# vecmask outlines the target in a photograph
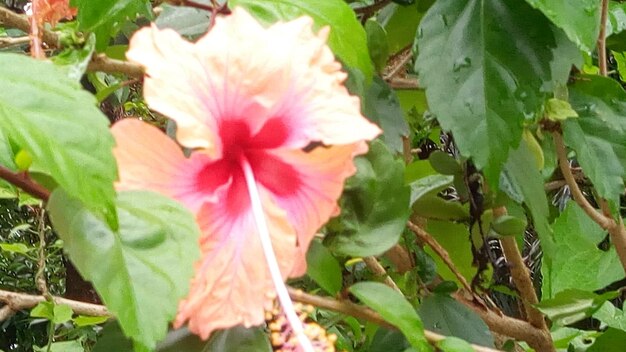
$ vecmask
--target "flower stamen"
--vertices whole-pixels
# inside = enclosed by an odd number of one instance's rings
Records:
[[[275,289],[280,303],[287,319],[304,352],[315,352],[312,344],[308,337],[306,336],[302,322],[296,313],[293,303],[290,298],[286,287],[283,280],[273,248],[259,193],[253,171],[248,161],[243,154],[240,158],[240,165],[244,174],[250,199],[253,214],[259,235],[260,241]]]

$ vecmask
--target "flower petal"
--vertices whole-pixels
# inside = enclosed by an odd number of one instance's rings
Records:
[[[180,303],[178,315],[174,325],[178,327],[188,321],[189,330],[206,339],[214,330],[228,328],[236,325],[253,326],[264,322],[264,310],[269,308],[273,299],[275,290],[268,270],[252,213],[243,174],[233,177],[233,183],[223,201],[217,204],[207,203],[198,214],[197,219],[202,230],[201,249],[204,257],[196,266],[196,273],[188,298]],[[267,194],[261,193],[262,199],[275,253],[282,272],[285,279],[293,265],[296,239],[295,232],[286,218],[286,213],[275,205]]]
[[[196,57],[194,45],[183,39],[174,31],[170,29],[159,30],[156,26],[139,30],[132,38],[127,56],[130,60],[138,63],[145,67],[146,75],[144,82],[144,97],[151,108],[173,119],[177,124],[177,139],[183,145],[189,148],[203,148],[208,155],[219,156],[220,149],[215,121],[204,101],[205,97],[209,96],[210,78],[203,67],[204,63]]]
[[[277,23],[265,29],[243,9],[237,7],[230,16],[217,18],[214,28],[196,43],[195,53],[204,65],[204,71],[198,71],[197,75],[206,75],[209,88],[201,95],[220,126],[226,121],[244,121],[253,139],[252,145],[260,148],[281,147],[302,148],[314,141],[320,141],[326,144],[348,144],[363,140],[375,138],[381,131],[361,115],[359,98],[350,95],[342,84],[347,77],[326,43],[328,29],[322,30],[316,36],[312,30],[313,20],[309,17],[304,17],[285,23]]]
[[[116,141],[116,147],[113,151],[119,166],[119,181],[116,186],[117,189],[145,189],[155,191],[178,200],[192,211],[196,213],[204,202],[216,200],[220,191],[224,189],[230,182],[230,175],[224,172],[219,163],[212,162],[205,154],[195,154],[189,159],[185,158],[179,146],[156,127],[135,119],[124,119],[113,126],[111,131]]]
[[[298,251],[294,268],[291,270],[290,277],[296,277],[302,275],[306,270],[305,255],[311,240],[320,227],[339,211],[337,201],[342,192],[344,181],[356,171],[353,161],[354,156],[367,152],[367,145],[362,142],[349,145],[335,146],[327,148],[319,147],[309,152],[305,152],[301,150],[273,150],[264,155],[258,154],[256,158],[250,158],[255,174],[262,186],[269,191],[279,207],[287,212],[288,219],[296,231],[298,240]]]

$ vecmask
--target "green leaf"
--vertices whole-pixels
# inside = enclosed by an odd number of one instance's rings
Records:
[[[47,173],[69,194],[85,203],[89,208],[105,215],[109,224],[115,228],[117,222],[114,204],[115,193],[113,187],[113,182],[117,177],[116,163],[112,151],[114,143],[113,138],[108,129],[109,121],[96,107],[94,97],[81,89],[79,84],[66,77],[64,73],[51,63],[32,59],[21,55],[0,54],[0,128],[7,138],[31,155],[33,159],[31,170]],[[20,71],[13,68],[20,67]]]
[[[377,17],[380,21],[387,33],[388,44],[390,53],[394,54],[409,46],[413,42],[418,25],[424,14],[424,13],[418,10],[418,3],[408,6],[400,6],[395,4],[391,4],[382,9]]]
[[[31,318],[32,317],[37,317],[44,318],[48,320],[50,320],[54,319],[54,303],[46,301],[44,301],[39,303],[34,307],[33,307],[30,313]]]
[[[394,330],[390,330],[381,327],[377,329],[375,334],[369,347],[367,350],[369,352],[404,352],[410,345],[404,336],[400,331]]]
[[[593,315],[594,318],[600,321],[608,326],[612,328],[619,329],[626,332],[626,314],[624,314],[624,311],[617,308],[610,302],[605,302]]]
[[[518,148],[511,152],[501,175],[499,188],[504,191],[512,199],[519,203],[525,203],[530,211],[534,226],[541,238],[544,249],[548,248],[552,242],[552,230],[548,221],[549,213],[548,201],[544,189],[543,177],[537,167],[536,159],[525,141],[523,141]]]
[[[486,325],[478,315],[463,305],[447,295],[434,294],[425,298],[420,305],[419,312],[426,328],[443,335],[458,337],[471,343],[493,348],[494,344],[493,336]]]
[[[455,175],[460,173],[463,171],[458,161],[453,157],[447,153],[439,150],[435,150],[437,151],[433,151],[429,157],[429,161],[434,170],[444,175]]]
[[[434,195],[444,189],[448,187],[452,184],[454,177],[446,175],[431,175],[419,179],[415,181],[410,183],[411,191],[411,196],[410,200],[411,204],[419,200],[428,195]]]
[[[464,224],[456,223],[445,221],[429,220],[427,224],[427,230],[446,250],[462,275],[468,280],[472,279],[476,272],[473,266],[473,257],[471,249],[471,245],[468,240],[470,236],[468,226]],[[449,269],[440,256],[433,252],[429,246],[423,249],[432,257],[437,266],[437,271],[443,279],[457,282],[457,278]]]
[[[67,48],[57,55],[52,57],[51,60],[63,70],[64,70],[69,78],[76,81],[80,81],[86,70],[91,59],[95,49],[96,39],[94,34],[90,34],[83,46],[78,48]]]
[[[607,252],[598,248],[598,244],[604,240],[606,232],[590,219],[578,205],[570,200],[566,208],[553,225],[554,237],[554,246],[544,249],[544,264],[542,268],[544,280],[543,295],[547,298],[553,297],[560,291],[576,288],[582,290],[594,291],[602,288],[624,277],[624,271],[613,245]]]
[[[237,326],[226,330],[223,330],[213,333],[207,345],[201,352],[222,351],[230,351],[235,350],[239,352],[269,352],[273,351],[267,335],[262,328],[255,327],[253,328],[245,328],[241,326]]]
[[[357,20],[353,11],[343,0],[318,0],[313,2],[297,0],[229,0],[229,7],[233,9],[238,6],[244,7],[252,14],[265,23],[273,23],[279,20],[291,20],[304,15],[312,17],[318,30],[325,26],[330,26],[331,30],[328,43],[333,52],[347,65],[357,68],[364,74],[366,81],[370,81],[373,74],[373,67],[368,52],[367,42],[365,30]]]
[[[58,324],[64,323],[71,320],[72,318],[73,313],[72,308],[67,305],[63,304],[55,304],[53,310],[54,314],[53,323]]]
[[[463,205],[457,201],[453,200],[448,201],[434,194],[428,194],[414,201],[412,208],[415,214],[428,219],[456,221],[468,221],[470,217],[469,212],[469,205],[467,204]]]
[[[11,253],[26,254],[31,251],[35,249],[34,247],[29,247],[22,243],[0,243],[0,249],[7,252]]]
[[[140,345],[152,350],[158,341],[166,335],[168,322],[175,316],[179,299],[186,295],[193,272],[192,264],[197,260],[199,253],[197,242],[199,232],[193,215],[177,203],[161,195],[145,192],[126,192],[119,194],[117,201],[120,224],[119,230],[113,231],[77,201],[61,191],[54,191],[48,204],[49,214],[55,229],[64,242],[64,248],[83,277],[92,282],[109,309],[115,314],[126,335],[132,338]]]
[[[133,19],[140,15],[146,16],[150,20],[152,17],[151,1],[146,0],[100,0],[96,2],[89,0],[70,0],[70,4],[78,9],[77,18],[80,25],[80,29],[92,32],[96,34],[96,47],[98,51],[104,50],[108,44],[111,37],[115,35],[127,19]]]
[[[200,337],[192,333],[185,327],[175,330],[170,330],[166,338],[157,345],[156,352],[178,352],[182,351],[187,352],[204,352],[207,345],[207,341],[203,341]]]
[[[125,336],[121,329],[117,320],[113,320],[113,321],[105,325],[92,351],[93,352],[132,352],[133,348],[132,341]]]
[[[527,223],[526,219],[521,218],[509,215],[504,215],[497,218],[491,222],[491,226],[496,233],[503,236],[521,236],[525,229],[526,229]]]
[[[559,292],[553,299],[544,300],[534,306],[549,318],[554,324],[561,325],[569,325],[581,320],[590,316],[604,304],[608,300],[616,297],[620,294],[614,291],[605,293],[601,295],[596,294],[588,291],[584,291],[576,289],[570,289]]]
[[[624,350],[624,346],[626,346],[626,333],[625,331],[612,328],[608,328],[603,334],[598,337],[590,348],[585,351],[588,352],[621,352]]]
[[[389,55],[389,51],[386,31],[384,29],[375,19],[369,19],[365,25],[365,29],[367,37],[368,47],[369,53],[377,72],[381,71],[385,68]]]
[[[306,254],[307,262],[307,275],[313,279],[318,285],[332,295],[336,295],[342,288],[342,269],[337,260],[325,246],[318,240],[313,240]]]
[[[556,121],[562,121],[572,117],[578,117],[577,113],[572,107],[569,102],[558,99],[552,98],[547,101],[545,109],[546,109],[546,116],[549,120]]]
[[[408,187],[404,185],[403,179],[404,173],[404,163],[400,160],[396,160],[381,141],[371,142],[369,154],[356,158],[357,173],[347,181],[341,202],[342,214],[327,226],[329,230],[323,242],[331,251],[352,256],[364,256],[379,255],[396,244],[405,227],[410,212],[409,201],[410,193]]]
[[[399,293],[393,289],[383,284],[374,282],[360,282],[350,287],[350,292],[366,305],[376,311],[387,321],[394,325],[402,332],[413,347],[420,351],[433,351],[426,339],[424,333],[424,328],[421,320],[415,310],[407,300]]]
[[[376,76],[371,84],[365,93],[363,100],[363,113],[372,121],[378,124],[383,130],[383,134],[381,138],[389,148],[398,153],[402,153],[403,149],[402,137],[408,137],[409,133],[408,125],[404,118],[404,113],[401,107],[397,96],[384,80]]]
[[[593,0],[570,0],[566,1],[536,0],[526,0],[530,5],[539,10],[557,26],[562,29],[573,42],[581,49],[589,52],[594,51],[599,34],[600,26],[600,12],[601,2]]]
[[[51,343],[49,351],[47,346],[41,347],[34,346],[34,351],[37,352],[84,352],[86,348],[84,348],[79,340],[74,340],[70,341],[66,341]],[[116,352],[121,352],[120,350]]]
[[[609,2],[609,9],[606,30],[606,36],[608,37],[615,34],[618,34],[626,30],[626,4],[614,2]]]
[[[449,336],[442,340],[437,343],[437,347],[443,352],[473,352],[474,348],[467,342],[461,339],[454,337]]]
[[[541,13],[533,9],[523,1],[513,0],[439,0],[430,8],[421,22],[416,39],[418,54],[415,67],[420,77],[420,84],[425,87],[430,109],[435,114],[443,129],[452,131],[456,144],[464,157],[472,157],[478,168],[483,170],[488,181],[495,188],[497,184],[502,166],[506,160],[510,149],[517,147],[521,139],[524,121],[537,115],[541,108],[549,90],[557,83],[566,83],[572,63],[579,60],[580,54],[571,43],[560,34]]]
[[[88,316],[80,315],[73,319],[74,324],[79,327],[88,326],[99,325],[104,323],[110,318],[106,316]]]
[[[165,3],[165,4],[160,5],[163,9],[161,13],[157,18],[155,23],[159,29],[170,28],[184,36],[196,37],[207,32],[210,21],[210,13],[206,11],[184,6],[173,6]]]
[[[619,202],[619,195],[623,193],[626,161],[626,99],[626,93],[618,82],[608,78],[597,76],[583,75],[570,88],[569,96],[572,107],[579,113],[580,119],[568,119],[563,124],[563,132],[565,143],[576,152],[577,160],[593,184],[599,195],[607,200],[613,213],[617,214]]]

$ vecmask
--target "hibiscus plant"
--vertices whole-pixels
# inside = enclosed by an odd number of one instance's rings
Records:
[[[612,0],[359,0],[1,0],[0,15],[0,351],[374,351],[622,351],[626,345],[626,320],[622,306],[626,284],[626,230],[622,219],[626,169],[626,4]]]

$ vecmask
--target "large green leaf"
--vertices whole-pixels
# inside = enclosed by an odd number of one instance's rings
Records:
[[[52,195],[48,204],[49,214],[55,229],[64,241],[64,248],[83,277],[92,282],[108,308],[115,314],[125,334],[134,339],[138,345],[153,350],[157,341],[166,336],[168,323],[175,315],[179,300],[187,294],[194,263],[199,255],[197,240],[199,232],[193,215],[176,202],[158,194],[146,192],[126,192],[119,194],[116,205],[119,213],[119,231],[114,231],[85,208],[80,202],[57,190]]]
[[[454,336],[465,340],[472,343],[488,347],[494,347],[494,340],[487,326],[478,315],[447,295],[434,294],[425,298],[420,305],[419,312],[426,328],[435,332],[448,336]]]
[[[580,49],[590,52],[594,50],[599,33],[600,27],[600,12],[601,2],[594,0],[569,0],[565,1],[543,0],[526,0],[529,4],[543,12],[553,23],[564,31],[572,41],[578,45]]]
[[[372,83],[365,93],[363,100],[363,113],[371,120],[379,125],[383,130],[383,134],[381,138],[389,148],[398,153],[402,153],[403,149],[402,137],[408,137],[409,133],[408,125],[404,118],[404,113],[401,107],[397,96],[384,80],[379,77],[375,77]]]
[[[610,327],[621,330],[626,331],[626,315],[624,311],[617,308],[610,302],[605,302],[593,315],[594,318],[600,321]]]
[[[383,26],[387,32],[388,45],[391,54],[396,53],[408,46],[413,42],[416,31],[420,21],[424,14],[418,10],[418,3],[408,6],[402,6],[395,4],[391,4],[382,9],[378,16]]]
[[[162,4],[161,6],[163,10],[154,23],[160,28],[170,28],[185,36],[195,37],[206,32],[209,26],[210,18],[210,13],[207,11],[197,9],[183,6],[174,6],[167,4]]]
[[[540,12],[533,9],[526,2],[515,0],[439,0],[431,7],[422,20],[416,38],[418,53],[415,67],[419,74],[421,86],[425,87],[429,106],[444,129],[452,131],[460,151],[465,157],[472,157],[478,168],[482,169],[491,185],[496,187],[502,166],[507,158],[509,149],[517,147],[522,137],[522,125],[525,119],[535,117],[540,110],[548,91],[558,83],[565,83],[572,63],[579,60],[580,54],[570,42]]]
[[[108,129],[109,121],[98,109],[94,97],[81,89],[79,84],[66,76],[64,72],[50,63],[36,60],[20,55],[0,53],[0,128],[7,138],[33,157],[32,170],[49,174],[68,194],[81,200],[91,209],[104,214],[111,225],[115,228],[117,222],[114,204],[115,194],[112,182],[117,178],[117,169],[112,150],[114,143],[113,138]]]
[[[604,240],[606,233],[573,202],[569,202],[565,210],[553,224],[554,238],[554,246],[544,248],[544,256],[545,260],[542,270],[544,279],[543,296],[547,298],[554,297],[557,293],[566,289],[576,289],[593,291],[604,287],[611,283],[624,277],[624,271],[613,246],[607,251],[600,250],[597,245]]]
[[[291,0],[230,0],[229,5],[230,9],[240,6],[245,8],[258,18],[267,23],[272,23],[278,20],[290,20],[305,15],[312,17],[318,29],[324,26],[330,26],[331,30],[328,43],[333,51],[345,64],[359,69],[364,75],[368,82],[373,75],[373,66],[369,56],[365,31],[357,20],[353,11],[343,0],[321,0],[313,1]]]
[[[473,257],[469,240],[470,236],[468,226],[464,224],[437,220],[429,220],[427,224],[427,230],[444,248],[448,253],[459,271],[467,280],[471,280],[476,273],[476,269],[473,265]],[[437,273],[446,280],[457,281],[456,277],[441,258],[429,246],[424,249],[430,255],[437,266]]]
[[[611,209],[616,213],[619,205],[619,195],[623,193],[626,161],[626,94],[618,83],[607,78],[583,76],[570,88],[570,101],[580,118],[568,119],[563,123],[564,142],[576,152],[577,160],[594,185],[599,195],[608,200]]]
[[[608,328],[602,335],[598,337],[590,348],[585,351],[590,352],[621,352],[624,350],[624,346],[626,346],[626,332],[622,330],[612,328]]]
[[[610,2],[609,5],[608,22],[607,20],[606,35],[607,37],[616,34],[618,34],[626,30],[626,4],[622,3]]]
[[[327,227],[328,233],[324,242],[332,251],[351,256],[362,256],[379,255],[396,244],[405,227],[410,211],[409,202],[410,192],[408,187],[404,185],[404,163],[400,160],[396,160],[385,145],[379,141],[374,141],[370,146],[370,152],[365,156],[356,158],[357,173],[347,181],[341,203],[342,213],[340,217],[334,219]]]
[[[407,300],[399,293],[393,289],[383,284],[374,282],[360,282],[350,287],[350,292],[365,304],[380,314],[386,320],[396,326],[399,330],[403,332],[410,344],[419,351],[433,351],[425,338],[423,325],[421,320],[415,310]]]

